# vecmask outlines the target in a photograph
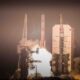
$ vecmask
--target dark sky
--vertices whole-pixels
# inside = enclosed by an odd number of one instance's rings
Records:
[[[80,8],[79,4],[80,5],[76,0],[75,1],[71,0],[73,1],[67,0],[64,1],[60,0],[62,1],[54,0],[55,1],[50,0],[46,1],[48,0],[31,0],[27,1],[18,1],[14,2],[16,1],[11,2],[7,1],[8,2],[2,2],[2,4],[0,6],[0,61],[2,65],[2,68],[4,64],[5,65],[8,67],[6,69],[4,65],[4,71],[5,69],[9,70],[7,69],[11,69],[15,66],[11,67],[13,63],[14,64],[17,65],[17,59],[18,57],[17,52],[16,48],[17,50],[17,45],[20,39],[21,39],[23,26],[24,24],[24,16],[26,12],[28,15],[28,39],[40,39],[40,18],[42,13],[44,13],[46,17],[46,42],[47,48],[50,52],[51,50],[51,38],[52,28],[54,25],[59,23],[59,14],[62,13],[63,15],[63,21],[66,25],[67,24],[71,25],[72,28],[74,28],[75,38],[75,56],[80,56],[80,34],[79,36],[80,32]]]

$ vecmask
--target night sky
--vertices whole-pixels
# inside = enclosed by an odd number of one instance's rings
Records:
[[[62,0],[61,1],[55,0],[54,1],[50,0],[46,1],[47,0],[30,0],[28,1],[16,1],[11,2],[7,1],[8,2],[2,2],[0,6],[0,68],[1,66],[0,71],[4,72],[3,73],[3,75],[5,71],[10,73],[14,71],[14,69],[16,69],[18,57],[17,50],[17,45],[22,36],[22,32],[24,23],[24,16],[26,12],[28,16],[28,39],[34,39],[32,40],[39,39],[40,41],[40,24],[41,14],[45,14],[46,18],[46,42],[47,48],[51,53],[51,44],[52,28],[54,25],[59,23],[59,14],[62,13],[63,15],[63,23],[65,24],[69,24],[74,30],[75,36],[74,34],[75,39],[74,46],[75,44],[74,56],[80,56],[80,6],[79,2],[75,1],[77,0],[73,1],[67,0],[63,2]]]

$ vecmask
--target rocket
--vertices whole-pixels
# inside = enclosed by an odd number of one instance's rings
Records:
[[[45,15],[43,13],[41,16],[41,33],[40,46],[41,48],[45,48]]]

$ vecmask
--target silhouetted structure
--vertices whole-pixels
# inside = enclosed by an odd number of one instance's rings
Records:
[[[51,65],[52,67],[53,74],[58,75],[66,74],[70,72],[71,70],[72,59],[72,55],[71,52],[72,54],[71,49],[71,40],[72,34],[71,36],[72,30],[71,32],[72,28],[71,29],[70,25],[66,24],[63,24],[62,19],[62,15],[60,15],[60,24],[57,24],[53,27],[52,32],[52,53],[53,57]]]
[[[21,52],[21,54],[20,64],[21,72],[21,79],[23,79],[23,80],[27,78],[28,72],[28,62],[27,64],[28,60],[27,62],[28,56],[28,54],[26,50],[24,48]]]

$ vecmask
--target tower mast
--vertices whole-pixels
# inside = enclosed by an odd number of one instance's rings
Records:
[[[24,26],[23,31],[22,39],[26,39],[27,41],[27,14],[25,14],[24,22]]]
[[[40,43],[40,47],[45,47],[45,15],[43,13],[41,16],[41,38]]]
[[[63,72],[63,56],[64,52],[63,54],[64,50],[63,52],[64,46],[64,32],[63,25],[62,14],[60,14],[60,54],[59,65],[60,63],[59,67],[60,65],[59,70],[61,75]]]

